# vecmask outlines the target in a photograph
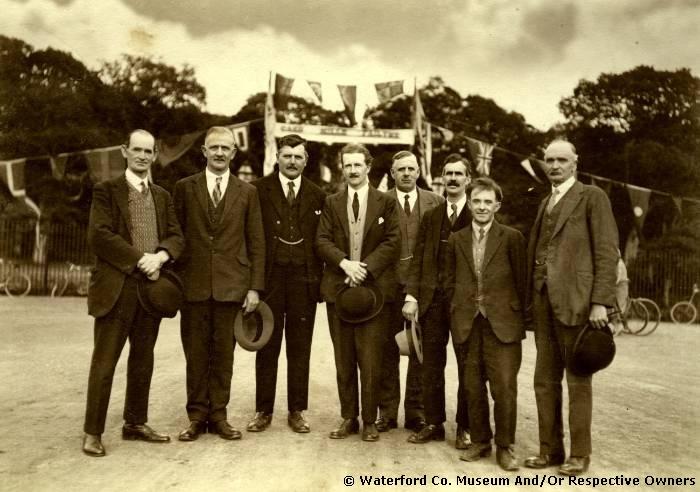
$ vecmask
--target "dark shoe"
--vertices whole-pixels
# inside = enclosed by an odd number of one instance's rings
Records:
[[[178,439],[181,441],[189,442],[194,441],[202,434],[206,432],[206,423],[199,421],[191,421],[188,427],[179,434]]]
[[[375,424],[373,423],[364,423],[363,425],[362,440],[369,442],[374,442],[379,440],[379,433]]]
[[[524,464],[525,468],[541,469],[553,466],[558,466],[563,464],[565,459],[564,454],[560,454],[548,455],[542,455],[532,456],[525,459]]]
[[[488,443],[473,443],[464,451],[460,457],[460,461],[461,460],[469,462],[477,461],[481,458],[490,456],[492,451],[492,447],[489,441]]]
[[[466,450],[471,444],[470,436],[468,430],[459,425],[457,427],[455,439],[455,448],[461,450]]]
[[[122,430],[122,438],[125,440],[140,440],[155,443],[162,443],[169,442],[171,438],[167,435],[158,433],[156,431],[145,424],[134,424],[124,423]]]
[[[403,427],[417,433],[421,431],[427,424],[423,417],[418,417],[407,420]]]
[[[303,414],[302,411],[294,411],[289,413],[288,420],[288,424],[293,431],[297,433],[310,433],[310,427]]]
[[[582,457],[577,457],[571,456],[558,470],[559,474],[567,476],[576,476],[581,474],[587,471],[589,467],[590,461],[590,456]]]
[[[100,457],[105,456],[106,452],[101,442],[101,435],[96,435],[85,433],[83,438],[82,451],[87,455],[94,457]]]
[[[429,424],[422,428],[419,432],[411,434],[408,439],[408,442],[421,444],[426,443],[432,441],[445,441],[445,430],[443,424],[437,425]]]
[[[357,419],[345,419],[336,430],[331,431],[329,437],[332,439],[343,439],[347,438],[350,434],[357,434],[359,431],[359,424]]]
[[[503,447],[499,446],[497,449],[497,461],[499,465],[503,470],[508,471],[517,471],[519,468],[514,452],[513,445],[507,447]]]
[[[241,439],[242,435],[241,432],[232,427],[226,420],[221,420],[216,422],[209,422],[208,429],[209,433],[217,434],[224,439],[231,440],[236,440]]]
[[[398,426],[396,419],[388,418],[381,416],[376,420],[375,425],[378,432],[386,432],[392,429],[396,429]]]
[[[272,414],[263,412],[256,412],[254,417],[247,425],[246,430],[250,432],[261,432],[265,430],[270,424],[272,419]]]

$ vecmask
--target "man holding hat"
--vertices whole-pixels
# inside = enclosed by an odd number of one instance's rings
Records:
[[[266,302],[270,307],[274,316],[274,328],[271,339],[256,355],[256,414],[247,427],[247,431],[258,432],[265,430],[272,420],[275,398],[278,362],[283,334],[286,340],[288,425],[296,433],[308,433],[310,427],[303,414],[308,406],[309,365],[315,316],[322,270],[322,261],[315,255],[314,244],[317,228],[326,193],[302,174],[308,160],[307,141],[295,133],[283,137],[278,141],[277,171],[252,183],[264,198],[261,202],[266,244]]]
[[[569,361],[575,340],[581,329],[588,323],[595,328],[603,328],[608,322],[607,309],[614,307],[618,237],[617,228],[608,197],[600,188],[583,184],[576,180],[577,155],[573,144],[563,140],[554,140],[545,150],[543,168],[552,186],[551,194],[541,202],[531,233],[528,249],[529,276],[528,281],[528,302],[532,304],[537,352],[534,383],[538,413],[540,449],[539,454],[525,460],[525,467],[538,469],[560,465],[559,474],[574,476],[584,472],[589,468],[591,450],[592,380],[591,375],[578,375],[569,369]],[[571,449],[569,458],[565,461],[562,414],[562,379],[565,372],[569,397],[569,421]]]
[[[178,435],[180,441],[193,441],[207,430],[229,440],[241,439],[241,433],[227,422],[227,415],[233,366],[234,341],[234,322],[238,313],[243,308],[247,314],[255,311],[259,302],[259,291],[264,289],[265,244],[261,212],[257,189],[232,175],[229,166],[236,152],[234,135],[229,128],[214,126],[207,132],[202,150],[207,162],[204,171],[176,182],[174,194],[175,208],[185,236],[186,248],[179,264],[185,288],[185,304],[182,310],[181,334],[186,363],[187,413],[191,424]]]
[[[127,374],[127,384],[122,439],[162,443],[170,440],[168,436],[157,432],[147,425],[148,400],[154,360],[153,351],[159,331],[160,317],[148,311],[138,302],[138,281],[151,282],[144,277],[156,278],[163,266],[179,256],[184,245],[181,229],[176,218],[170,193],[149,181],[148,174],[157,154],[154,136],[144,130],[134,130],[121,150],[128,166],[124,175],[99,183],[94,187],[88,233],[88,240],[97,258],[88,293],[88,311],[94,318],[94,347],[89,375],[83,445],[83,451],[89,456],[105,456],[105,451],[101,441],[109,402],[114,371],[126,340],[130,343]]]
[[[377,441],[379,436],[375,423],[377,415],[377,393],[379,388],[381,365],[381,355],[391,308],[388,306],[395,301],[396,289],[395,267],[400,255],[400,232],[395,199],[378,191],[369,184],[368,175],[372,160],[371,154],[363,145],[349,143],[340,151],[342,171],[348,185],[345,190],[327,197],[318,228],[316,243],[318,253],[326,264],[321,283],[321,294],[326,302],[331,338],[333,343],[342,420],[339,427],[330,433],[331,439],[342,439],[358,431],[359,400],[361,391],[363,429],[362,440]],[[358,389],[358,366],[360,371],[361,389]]]

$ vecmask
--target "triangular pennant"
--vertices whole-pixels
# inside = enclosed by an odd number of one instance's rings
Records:
[[[634,186],[635,185],[626,184],[625,186],[629,194],[630,200],[632,206],[633,212],[638,229],[642,231],[643,226],[649,206],[649,200],[651,193],[650,189]]]
[[[393,98],[403,93],[403,80],[397,80],[399,81],[394,81],[378,83],[374,84],[380,105],[389,101]]]
[[[321,104],[323,103],[322,92],[322,86],[320,82],[308,81],[307,79],[307,82],[310,87],[318,99],[319,103]]]
[[[158,161],[162,166],[166,166],[183,156],[193,145],[202,134],[204,134],[204,131],[198,131],[179,136],[166,138],[158,140]]]
[[[384,192],[388,191],[388,175],[385,173],[382,178],[377,187],[378,192],[379,191]]]
[[[122,174],[125,168],[125,162],[119,146],[90,150],[84,152],[88,163],[90,177],[93,183],[98,183],[102,181],[116,177]]]
[[[352,126],[355,126],[356,122],[355,116],[356,98],[356,86],[352,86],[338,85],[339,92],[346,112],[350,120]]]
[[[237,148],[242,151],[248,151],[249,147],[249,122],[237,124],[227,126],[233,132]]]
[[[454,138],[454,132],[446,128],[438,126],[439,125],[431,125],[438,130],[439,130],[442,135],[445,142],[449,142],[453,140]]]
[[[609,197],[612,187],[612,181],[596,176],[591,176],[592,181],[593,185],[601,188]]]
[[[25,169],[26,159],[16,159],[9,161],[0,161],[0,178],[7,186],[12,195],[16,197],[22,197],[26,195],[25,184]]]
[[[326,165],[322,164],[320,166],[320,176],[322,181],[328,183],[332,182],[332,172]]]
[[[482,176],[488,176],[490,172],[493,151],[495,146],[469,137],[467,137],[469,147],[477,172]]]
[[[265,131],[265,135],[264,139],[265,143],[265,153],[263,167],[263,175],[265,176],[270,174],[273,172],[277,157],[277,144],[274,136],[276,124],[276,112],[272,93],[271,80],[270,78],[265,107],[264,125]]]
[[[534,179],[539,183],[543,183],[541,179],[537,176],[531,163],[529,159],[524,159],[520,164],[530,176]]]
[[[275,79],[275,107],[280,108],[286,108],[286,98],[291,92],[294,81],[294,78],[288,78],[276,72]]]
[[[673,203],[674,203],[678,211],[678,213],[682,215],[682,199],[683,198],[679,197],[672,196]]]

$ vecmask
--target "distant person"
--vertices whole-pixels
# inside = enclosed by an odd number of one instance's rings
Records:
[[[445,195],[445,187],[442,176],[438,175],[433,178],[431,184],[431,188],[434,193],[442,197],[446,196]]]
[[[126,161],[127,169],[122,176],[96,184],[94,188],[88,230],[88,241],[96,257],[95,269],[91,277],[88,293],[88,311],[94,318],[94,346],[89,376],[82,451],[91,456],[105,456],[105,450],[100,438],[104,430],[115,368],[127,338],[130,346],[127,367],[127,381],[122,439],[162,443],[169,442],[169,436],[159,433],[146,424],[150,386],[154,360],[153,352],[161,320],[145,311],[137,298],[138,276],[156,276],[161,268],[179,256],[184,245],[181,229],[176,218],[170,194],[148,180],[149,170],[156,157],[155,138],[146,130],[134,130],[120,150]]]
[[[249,183],[253,182],[257,177],[256,173],[253,170],[251,166],[247,164],[244,164],[239,167],[237,174],[237,177],[242,181]]]

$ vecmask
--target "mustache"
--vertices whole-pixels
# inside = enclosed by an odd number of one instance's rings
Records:
[[[455,180],[449,180],[446,182],[446,186],[457,186],[460,184]]]

